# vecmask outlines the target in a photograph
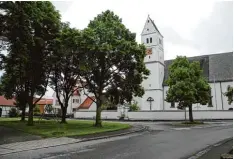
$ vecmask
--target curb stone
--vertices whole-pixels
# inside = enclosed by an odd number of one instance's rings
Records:
[[[82,139],[78,141],[71,142],[62,144],[58,144],[50,146],[45,146],[34,148],[25,149],[17,150],[14,151],[14,150],[10,152],[2,153],[0,151],[0,155],[5,155],[15,153],[31,150],[35,150],[40,149],[53,147],[60,146],[62,146],[70,144],[80,143],[90,141],[104,139],[115,137],[131,134],[135,133],[142,132],[148,129],[147,127],[141,126],[139,129],[135,130],[122,133],[112,135],[108,135],[99,137],[90,138],[86,139]],[[0,149],[5,149],[5,148],[0,146]]]
[[[197,152],[192,155],[185,158],[183,159],[197,159],[209,151],[214,147],[216,147],[224,144],[234,139],[233,138],[232,136],[231,138],[227,138],[212,145],[210,145],[201,150]]]

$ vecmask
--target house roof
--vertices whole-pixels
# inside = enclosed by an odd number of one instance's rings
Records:
[[[49,104],[53,104],[53,99],[42,99],[38,101],[37,104],[38,105],[44,105]]]
[[[91,97],[87,97],[84,101],[78,108],[79,109],[89,109],[93,102],[94,99],[95,101],[95,97],[93,96]]]
[[[190,62],[195,61],[199,61],[200,63],[200,65],[203,70],[203,76],[210,82],[214,82],[214,80],[217,82],[232,81],[233,79],[233,52],[229,52],[227,53],[223,53],[207,55],[191,57],[187,57]],[[165,64],[164,73],[165,73],[164,77],[164,81],[168,79],[169,75],[169,67],[171,63],[172,65],[173,60],[166,60],[164,64]]]
[[[15,101],[14,99],[9,99],[7,100],[4,96],[0,96],[0,106],[10,106],[15,107],[15,103],[14,105]]]

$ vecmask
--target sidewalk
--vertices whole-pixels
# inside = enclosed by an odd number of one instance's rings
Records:
[[[55,147],[55,146],[71,144],[75,143],[101,139],[108,138],[112,137],[125,135],[138,132],[145,130],[145,127],[138,125],[140,126],[133,126],[132,128],[118,131],[108,132],[97,134],[82,136],[73,137],[69,137],[53,138],[36,140],[21,142],[12,143],[0,145],[0,155],[8,154],[18,152],[32,150],[50,147]]]
[[[210,151],[209,151],[199,158],[200,159],[220,159],[221,154],[227,153],[232,149],[233,145],[233,140],[230,140],[228,141],[223,144],[216,146],[212,147]]]

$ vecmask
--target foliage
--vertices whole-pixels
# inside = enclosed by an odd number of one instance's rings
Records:
[[[40,113],[40,106],[39,105],[35,105],[35,107],[33,111],[34,115],[39,115]]]
[[[96,119],[95,126],[101,126],[101,108],[103,101],[104,97],[109,99],[115,104],[119,103],[123,103],[127,101],[131,101],[133,96],[141,96],[144,94],[144,90],[141,84],[144,78],[145,80],[149,74],[149,70],[146,69],[144,62],[145,52],[145,48],[143,44],[138,45],[135,39],[135,34],[130,32],[122,23],[121,19],[111,11],[108,10],[100,14],[91,21],[86,29],[83,30],[82,35],[82,42],[80,45],[80,49],[84,52],[86,61],[84,68],[81,73],[83,82],[87,88],[89,92],[93,93],[96,99],[96,103],[97,107],[96,112]]]
[[[118,123],[110,122],[103,122],[103,126],[104,127],[100,128],[93,127],[93,121],[72,120],[67,120],[68,124],[61,124],[57,123],[53,120],[44,120],[40,121],[40,123],[36,122],[34,126],[35,127],[29,127],[27,126],[23,123],[16,119],[8,118],[0,118],[0,125],[2,125],[13,128],[17,130],[20,130],[24,132],[32,134],[39,135],[43,137],[52,137],[73,136],[79,136],[88,135],[92,134],[93,135],[104,132],[121,130],[124,129],[130,128],[129,124]]]
[[[13,117],[18,117],[19,113],[19,111],[15,108],[11,108],[8,113],[10,115],[8,116],[12,118]]]
[[[228,102],[230,106],[233,101],[233,87],[232,87],[229,85],[228,84],[227,90],[228,91],[223,94],[228,98]]]
[[[208,83],[204,78],[202,75],[202,70],[200,67],[200,63],[198,62],[192,62],[190,63],[186,57],[184,57],[178,56],[169,67],[169,77],[167,81],[166,80],[167,85],[168,83],[169,89],[167,93],[166,100],[168,102],[178,102],[179,104],[179,108],[189,107],[189,117],[191,122],[193,122],[192,111],[192,104],[199,103],[203,105],[207,104],[210,100],[210,91],[211,89]]]
[[[64,22],[61,26],[60,33],[56,41],[55,47],[55,51],[52,55],[51,59],[53,64],[52,71],[50,78],[50,84],[51,88],[53,88],[56,93],[56,96],[59,103],[61,107],[62,113],[62,120],[61,122],[65,123],[66,121],[66,116],[68,104],[69,99],[78,88],[77,85],[79,77],[79,73],[80,63],[85,62],[85,61],[81,59],[81,55],[78,51],[78,47],[77,46],[80,42],[80,33],[78,30],[70,28],[69,24]]]
[[[18,1],[14,2],[0,2],[0,8],[1,32],[1,36],[5,37],[7,42],[8,54],[3,62],[3,68],[5,68],[7,81],[6,82],[11,89],[10,94],[17,95],[18,97],[22,97],[16,92],[21,91],[25,92],[27,102],[29,106],[29,114],[28,125],[33,125],[33,107],[40,99],[45,93],[48,81],[48,76],[50,72],[50,68],[52,63],[50,61],[50,55],[53,51],[54,40],[57,36],[58,31],[60,23],[60,15],[55,9],[51,2],[45,1],[40,2],[38,1],[25,2]],[[36,94],[40,96],[37,101],[33,100]],[[22,87],[22,90],[17,88]]]
[[[130,105],[130,107],[129,111],[139,111],[140,109],[137,102],[135,101],[134,100],[133,104]]]

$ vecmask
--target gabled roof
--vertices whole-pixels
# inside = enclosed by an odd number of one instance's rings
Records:
[[[149,34],[149,32],[148,31],[151,31],[152,33],[159,32],[157,33],[163,37],[159,30],[152,19],[149,17],[149,14],[148,16],[143,29],[141,35]],[[151,29],[152,30],[148,30],[148,29],[149,26]],[[146,30],[147,27],[147,31]]]
[[[94,99],[95,101],[95,97],[94,96],[92,97],[87,97],[84,101],[78,108],[79,109],[89,109],[93,102]]]
[[[224,53],[205,55],[192,57],[188,57],[189,61],[199,61],[200,63],[200,65],[203,70],[203,76],[210,82],[219,82],[232,81],[233,79],[233,52],[227,52],[229,53]],[[173,60],[166,60],[164,64],[165,64],[164,73],[165,73],[164,77],[164,81],[168,79],[169,75],[169,67],[171,63],[172,65]]]
[[[163,37],[163,36],[158,29],[154,22],[150,17],[151,16],[148,16],[149,20],[150,20],[154,27],[162,37]]]

